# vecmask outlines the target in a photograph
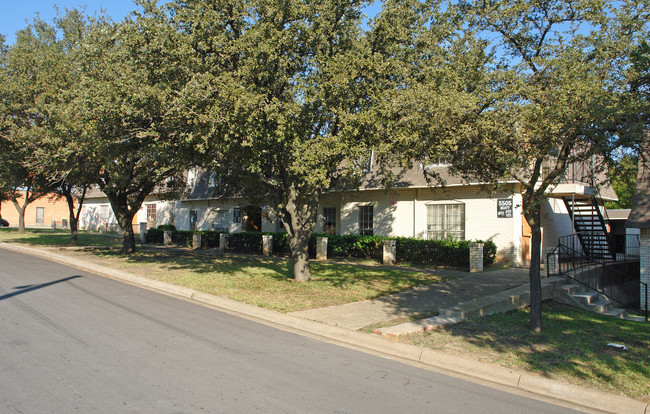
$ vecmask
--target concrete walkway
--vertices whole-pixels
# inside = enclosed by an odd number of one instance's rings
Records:
[[[426,271],[440,276],[455,277],[455,279],[440,283],[370,300],[291,313],[296,316],[350,329],[359,329],[371,325],[388,322],[404,317],[435,313],[458,304],[478,299],[505,291],[528,283],[528,269],[520,268],[513,268],[490,271],[482,273],[472,273],[443,269]]]

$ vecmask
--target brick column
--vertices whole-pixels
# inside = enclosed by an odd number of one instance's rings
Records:
[[[383,264],[388,265],[392,264],[396,262],[396,240],[385,240],[383,243]]]
[[[227,247],[228,249],[228,234],[221,233],[219,236],[219,250],[224,251]]]
[[[147,224],[146,222],[142,222],[140,223],[139,224],[139,231],[141,243],[146,243]]]
[[[647,285],[650,285],[650,228],[644,228],[640,230],[640,280]],[[640,298],[640,305],[643,310],[645,308],[646,300],[646,292],[644,285],[641,285]],[[650,298],[647,298],[648,302],[650,302]],[[650,296],[650,291],[648,293]]]
[[[316,246],[316,259],[319,260],[326,260],[327,258],[327,250],[328,238],[326,237],[317,237]]]
[[[193,241],[192,245],[192,249],[201,249],[201,234],[199,233],[194,233],[193,236],[192,241]]]
[[[557,252],[553,253],[555,248],[544,248],[544,253],[542,259],[545,263],[546,268],[547,267],[549,275],[559,275],[559,261]]]
[[[167,246],[172,244],[172,231],[164,231],[164,245]]]
[[[268,256],[272,255],[273,245],[273,236],[271,235],[262,235],[262,254],[266,256]]]
[[[470,257],[470,272],[483,272],[483,243],[470,243],[469,255]]]

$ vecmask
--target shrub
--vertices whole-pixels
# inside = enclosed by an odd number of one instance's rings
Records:
[[[493,241],[489,240],[484,242],[483,251],[483,262],[484,266],[490,265],[495,262],[497,254],[497,246]]]
[[[162,230],[157,229],[153,228],[149,228],[151,229],[148,229],[145,237],[146,239],[146,243],[153,244],[162,244],[164,240],[164,231]]]
[[[148,230],[146,236],[146,242],[153,244],[164,244],[164,231],[172,231],[172,244],[177,246],[186,247],[191,247],[193,243],[193,234],[201,234],[201,247],[214,248],[219,247],[220,236],[221,232],[209,231],[183,231],[175,230],[174,225],[162,225],[157,228]]]
[[[343,257],[366,258],[380,258],[381,255],[382,243],[387,237],[373,236],[351,235],[340,235],[314,234],[309,246],[313,246],[314,256],[315,254],[316,237],[328,237],[328,257]]]
[[[262,254],[262,240],[261,233],[257,232],[241,232],[239,233],[234,233],[230,235],[229,245],[229,249],[236,252],[247,253]]]
[[[410,238],[396,238],[397,256],[397,261],[404,261],[413,263],[426,264],[460,267],[465,268],[469,267],[469,248],[471,241],[441,240],[425,240]],[[484,265],[488,265],[494,262],[496,257],[496,245],[491,241],[484,242],[483,253],[483,259]]]
[[[410,238],[396,238],[397,260],[415,263],[448,266],[461,267],[465,267],[469,266],[469,241],[441,240],[425,240]]]

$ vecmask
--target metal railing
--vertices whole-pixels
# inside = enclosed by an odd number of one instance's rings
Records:
[[[557,259],[557,269],[559,274],[593,290],[620,304],[626,308],[636,310],[645,316],[647,322],[649,315],[648,300],[648,285],[640,280],[616,269],[611,261],[595,260],[585,255],[581,252],[568,246],[559,244],[553,251],[547,254],[547,264]],[[643,303],[641,303],[641,291],[645,292]],[[550,276],[551,269],[547,266],[547,276]]]
[[[632,261],[639,260],[640,256],[640,242],[639,235],[633,234],[627,234],[625,235],[614,239],[614,248],[616,255],[616,261]],[[558,237],[558,244],[579,252],[584,251],[578,232],[571,235]],[[592,251],[593,247],[591,246],[586,246],[589,251]]]

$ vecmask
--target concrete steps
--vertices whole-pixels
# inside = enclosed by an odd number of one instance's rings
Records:
[[[558,287],[554,290],[553,297],[554,300],[589,311],[613,317],[624,319],[628,316],[625,309],[618,308],[608,299],[603,295],[582,285],[575,284],[569,283]]]
[[[506,291],[467,302],[461,303],[452,307],[440,310],[438,316],[394,326],[374,329],[373,333],[380,336],[389,337],[396,337],[409,334],[436,329],[443,326],[457,323],[465,319],[484,316],[492,314],[505,312],[525,306],[530,303],[529,286],[527,284]],[[626,309],[615,308],[610,301],[598,292],[586,290],[584,286],[568,282],[566,278],[554,276],[542,280],[542,300],[551,299],[586,310],[617,318],[633,320],[640,320],[642,319],[628,317]]]
[[[373,329],[374,334],[386,337],[395,337],[425,331],[432,330],[445,325],[454,324],[468,318],[480,317],[498,313],[502,313],[529,305],[530,301],[530,286],[526,284],[503,292],[459,304],[449,308],[441,309],[438,316],[395,326]],[[542,279],[542,300],[552,299],[554,290],[566,282],[566,278],[556,277]]]

